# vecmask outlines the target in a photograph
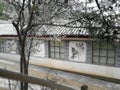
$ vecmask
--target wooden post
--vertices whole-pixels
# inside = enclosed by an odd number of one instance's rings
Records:
[[[87,85],[83,85],[82,87],[81,85],[81,90],[88,90],[88,86]]]

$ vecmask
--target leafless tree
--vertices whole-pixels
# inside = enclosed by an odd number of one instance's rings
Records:
[[[59,15],[64,12],[69,8],[70,8],[67,4],[68,1],[67,0],[60,2],[62,1],[52,0],[5,0],[7,3],[12,5],[14,11],[10,10],[6,10],[9,12],[5,12],[11,19],[12,23],[16,30],[18,38],[19,45],[18,45],[20,57],[20,73],[28,75],[29,59],[29,58],[31,54],[32,48],[34,45],[34,41],[37,37],[37,36],[41,35],[40,32],[37,34],[39,30],[40,27],[46,23],[50,23],[54,21],[55,19],[52,18],[56,17],[60,17]],[[22,82],[21,83],[21,90],[27,90],[28,88],[28,83]]]

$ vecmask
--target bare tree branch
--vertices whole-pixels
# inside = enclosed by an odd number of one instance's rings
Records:
[[[107,26],[107,27],[111,27],[110,26],[108,22],[105,18],[103,14],[103,12],[99,4],[98,0],[95,0],[96,3],[100,11],[100,15],[101,14],[103,19]]]

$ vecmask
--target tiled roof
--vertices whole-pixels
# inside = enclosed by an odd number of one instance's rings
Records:
[[[84,35],[84,36],[88,35],[88,30],[84,28],[71,28],[67,27],[55,26],[46,26],[48,27],[44,26],[42,28],[41,27],[39,31],[42,32],[40,31],[45,32],[46,35]]]

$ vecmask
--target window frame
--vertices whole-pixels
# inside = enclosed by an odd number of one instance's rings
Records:
[[[49,42],[49,58],[57,59],[64,60],[65,58],[64,54],[65,50],[64,52],[64,41],[59,41],[52,40],[50,41]],[[58,54],[58,57],[56,57],[56,54]],[[56,41],[58,44],[59,45],[56,45]],[[63,45],[61,45],[61,42],[62,42]],[[53,56],[50,54],[53,53]],[[53,42],[52,44],[50,43]],[[52,50],[50,49],[53,48]],[[58,48],[58,52],[57,50]]]
[[[94,42],[96,41],[92,42],[92,64],[95,64],[109,66],[115,66],[116,62],[116,48],[111,45],[109,44],[111,43],[105,42],[104,41],[104,45],[108,45],[104,48],[102,48],[103,41],[102,43],[102,41]],[[109,51],[113,51],[114,52],[114,56],[109,56]],[[101,51],[105,51],[106,53],[106,55],[104,56],[101,55]],[[105,58],[105,63],[100,63],[102,62],[99,62],[103,60],[100,58]],[[111,64],[109,63],[109,59],[113,59],[113,64]],[[98,55],[94,55],[94,52],[95,50],[98,51]],[[95,42],[98,46],[98,48],[96,48],[95,49],[94,44]],[[94,58],[98,58],[98,63],[97,61],[96,63]],[[109,45],[113,47],[111,49],[107,46]]]

